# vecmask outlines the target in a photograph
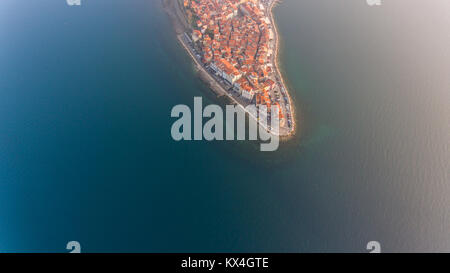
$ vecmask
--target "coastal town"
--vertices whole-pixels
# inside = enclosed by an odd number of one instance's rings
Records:
[[[196,62],[208,75],[222,91],[236,103],[245,108],[251,104],[258,108],[265,106],[270,109],[274,106],[278,106],[279,127],[278,131],[272,131],[269,125],[266,130],[281,136],[289,136],[296,130],[290,98],[277,65],[278,41],[278,34],[273,22],[272,9],[277,0],[176,0],[185,19],[188,29],[179,38]],[[269,109],[266,119],[270,121],[272,116]],[[258,120],[263,118],[252,116]]]

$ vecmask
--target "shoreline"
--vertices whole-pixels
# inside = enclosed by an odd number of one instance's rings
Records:
[[[212,77],[204,68],[198,61],[192,53],[188,46],[187,46],[182,38],[183,34],[179,34],[181,35],[177,35],[177,38],[194,61],[197,69],[209,78],[208,84],[210,84],[210,88],[214,90],[212,91],[219,96],[217,97],[225,96],[233,102],[234,104],[239,106],[245,113],[249,115],[249,117],[255,120],[255,122],[265,129],[267,131],[272,134],[274,133],[268,129],[265,125],[259,122],[257,117],[256,117],[251,113],[239,102],[233,97],[229,95],[229,94],[223,87],[218,84],[216,80],[212,78]],[[286,137],[288,136],[284,136],[278,135],[281,139],[282,137]],[[201,79],[204,80],[205,82],[205,79]],[[223,93],[221,94],[218,93]]]
[[[196,68],[200,74],[199,78],[204,81],[217,97],[221,97],[225,95],[230,101],[236,105],[239,105],[245,112],[269,133],[275,135],[275,133],[262,123],[258,121],[258,118],[244,108],[245,107],[231,95],[208,73],[193,54],[190,48],[183,39],[184,34],[190,30],[190,28],[186,23],[184,15],[180,18],[181,9],[180,9],[178,0],[162,0],[162,4],[164,9],[168,14],[173,25],[178,40],[193,60]],[[292,103],[292,99],[287,88],[282,74],[279,68],[279,35],[277,25],[276,25],[273,13],[273,9],[278,2],[278,0],[273,0],[266,9],[267,14],[273,27],[275,40],[275,51],[273,64],[275,68],[276,75],[278,75],[287,96],[290,108],[292,127],[290,131],[286,134],[281,134],[279,131],[277,135],[281,141],[286,141],[294,137],[297,133],[297,127],[295,113],[296,113],[294,105]]]
[[[277,72],[284,87],[288,98],[291,111],[292,123],[293,128],[290,134],[285,136],[282,136],[284,140],[288,140],[294,137],[297,133],[297,127],[296,110],[292,99],[280,69],[280,58],[279,54],[280,48],[280,37],[277,24],[276,24],[273,12],[274,7],[280,0],[273,0],[270,5],[268,9],[268,13],[274,30],[276,39],[275,50],[274,64]]]

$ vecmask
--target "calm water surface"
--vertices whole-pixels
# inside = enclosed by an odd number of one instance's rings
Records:
[[[85,252],[231,252],[293,252],[364,251],[368,240],[380,241],[384,251],[450,251],[450,147],[450,35],[450,2],[443,0],[424,1],[414,0],[386,1],[382,7],[368,7],[363,0],[286,0],[274,10],[282,38],[282,67],[298,109],[300,133],[274,153],[262,154],[254,143],[173,142],[170,136],[170,110],[179,103],[193,105],[193,96],[203,96],[205,103],[218,103],[213,95],[197,77],[191,61],[177,41],[159,0],[84,0],[81,7],[68,7],[64,1],[36,0],[2,0],[0,6],[0,251],[64,252],[67,241],[78,240]]]

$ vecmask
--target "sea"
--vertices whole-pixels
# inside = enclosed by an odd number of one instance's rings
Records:
[[[0,252],[70,252],[65,247],[70,240],[79,242],[82,252],[274,252],[288,253],[309,252],[367,252],[368,241],[379,241],[383,252],[450,252],[450,2],[446,0],[382,0],[380,6],[369,6],[365,0],[283,0],[275,7],[274,14],[280,34],[280,66],[296,109],[297,133],[292,139],[282,142],[276,152],[261,153],[258,144],[250,141],[174,141],[171,136],[171,108],[182,103],[192,107],[195,96],[202,97],[204,105],[222,103],[199,77],[190,57],[178,41],[160,0],[81,0],[81,6],[69,6],[65,0],[1,0],[0,5]]]

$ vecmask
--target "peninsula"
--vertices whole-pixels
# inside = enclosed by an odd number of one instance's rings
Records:
[[[292,136],[295,132],[295,117],[290,95],[287,90],[278,66],[278,49],[279,37],[273,17],[272,10],[277,0],[163,0],[164,5],[174,23],[178,38],[195,62],[204,80],[208,82],[213,90],[220,95],[225,95],[235,103],[245,108],[250,105],[258,107],[264,105],[270,110],[273,104],[279,107],[279,130],[275,132],[269,128],[265,128],[271,133],[284,137]],[[247,112],[251,118],[258,120],[258,118]]]

